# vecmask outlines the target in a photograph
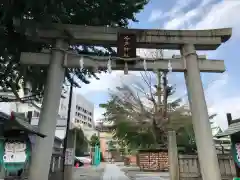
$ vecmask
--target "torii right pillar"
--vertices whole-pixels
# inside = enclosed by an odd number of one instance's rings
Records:
[[[218,161],[214,142],[212,136],[212,132],[210,124],[209,119],[208,111],[204,94],[204,90],[202,84],[196,51],[194,45],[190,44],[186,44],[182,46],[181,51],[182,56],[185,62],[186,67],[185,78],[187,87],[188,95],[189,102],[192,114],[192,119],[196,142],[197,147],[200,166],[202,177],[203,180],[221,180],[220,170]]]

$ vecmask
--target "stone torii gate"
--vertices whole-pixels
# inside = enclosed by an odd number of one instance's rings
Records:
[[[102,57],[78,55],[68,51],[69,45],[74,44],[97,45],[105,45],[111,47],[117,47],[119,34],[122,33],[133,35],[136,41],[135,48],[170,49],[180,50],[181,57],[169,59],[146,59],[148,70],[155,70],[168,71],[168,62],[171,61],[173,72],[184,72],[192,115],[192,118],[196,140],[202,176],[204,180],[217,180],[221,179],[220,172],[211,130],[206,102],[200,76],[200,72],[213,72],[220,73],[225,71],[224,61],[217,60],[213,61],[198,57],[195,50],[216,50],[222,43],[227,41],[231,36],[232,31],[230,28],[209,30],[148,30],[85,26],[53,24],[47,28],[37,26],[30,31],[29,38],[38,41],[51,42],[55,41],[55,46],[50,53],[29,53],[23,52],[21,56],[21,64],[49,66],[47,81],[45,88],[44,97],[39,124],[40,132],[48,136],[43,139],[38,138],[34,155],[33,154],[29,180],[48,180],[48,175],[51,155],[58,110],[64,76],[64,68],[80,67],[80,58],[84,58],[84,67],[106,67],[107,62],[109,57]],[[135,63],[127,65],[128,69],[134,71],[143,69],[142,62],[145,60],[141,58],[135,58]],[[121,70],[126,66],[126,62],[122,64],[117,62],[120,60],[112,57],[112,70]]]

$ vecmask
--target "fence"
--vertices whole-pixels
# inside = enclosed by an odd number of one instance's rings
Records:
[[[149,151],[139,151],[138,155],[137,156],[137,164],[139,167],[141,171],[168,171],[169,169],[168,160],[168,156],[167,151],[161,150],[151,150]],[[198,180],[202,179],[201,176],[200,167],[197,155],[179,155],[178,157],[179,166],[180,180]],[[220,154],[219,153],[218,158],[222,179],[226,180],[230,179],[232,180],[233,178],[236,174],[235,168],[234,161],[231,155],[227,154]]]
[[[198,156],[196,155],[179,155],[179,164],[180,180],[190,180],[190,179],[194,180],[201,179],[200,164],[199,166]],[[227,154],[220,154],[219,153],[218,158],[222,179],[226,180],[230,179],[232,180],[236,173],[235,169],[234,162],[231,155]]]

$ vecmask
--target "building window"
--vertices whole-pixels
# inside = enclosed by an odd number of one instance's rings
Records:
[[[39,117],[40,115],[40,113],[36,111],[33,112],[33,117]]]

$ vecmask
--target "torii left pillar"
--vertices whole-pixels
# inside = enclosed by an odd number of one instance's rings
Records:
[[[48,70],[47,80],[44,91],[44,97],[38,126],[41,133],[46,134],[46,138],[36,138],[36,142],[31,160],[31,164],[29,172],[29,180],[48,180],[48,177],[51,159],[54,141],[58,112],[62,89],[62,85],[64,80],[64,75],[65,71],[62,65],[65,57],[65,51],[68,47],[68,44],[64,40],[58,39],[56,41],[55,48],[52,50],[51,59]]]

